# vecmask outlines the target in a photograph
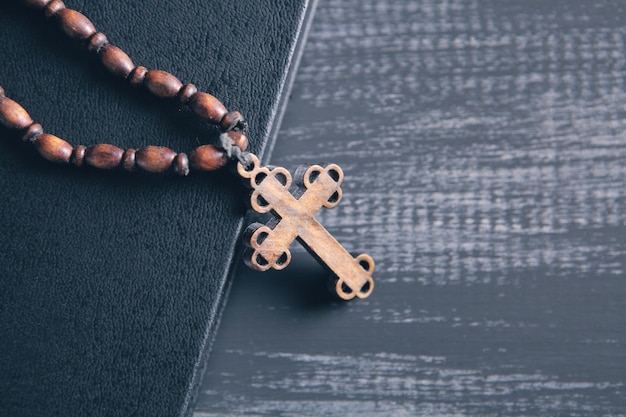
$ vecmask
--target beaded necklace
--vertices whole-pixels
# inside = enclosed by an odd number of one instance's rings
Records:
[[[341,201],[343,172],[337,164],[304,165],[297,168],[293,177],[286,168],[262,166],[257,156],[248,152],[247,123],[239,111],[230,111],[214,96],[200,91],[192,84],[184,84],[175,76],[167,72],[135,65],[130,57],[119,48],[111,44],[103,33],[97,31],[93,23],[80,12],[66,7],[62,0],[20,0],[23,4],[41,12],[52,21],[72,40],[83,44],[89,52],[96,55],[106,70],[114,76],[125,79],[134,87],[143,87],[156,97],[178,101],[181,105],[185,105],[200,119],[218,127],[221,131],[219,145],[207,144],[199,146],[187,153],[180,153],[163,146],[146,146],[139,149],[123,149],[110,144],[80,145],[74,146],[65,140],[44,131],[42,125],[34,122],[28,112],[18,103],[5,96],[5,91],[0,85],[0,124],[11,130],[19,132],[23,141],[31,143],[42,157],[52,162],[80,167],[84,165],[103,170],[123,169],[130,172],[139,170],[154,173],[172,172],[185,177],[192,171],[212,171],[227,165],[232,159],[237,165],[236,171],[252,190],[249,203],[252,210],[267,217],[265,221],[252,223],[244,232],[245,263],[256,270],[284,269],[291,260],[290,245],[296,239],[331,272],[334,282],[332,286],[339,297],[346,300],[367,297],[373,290],[374,260],[365,253],[353,258],[314,217],[320,207],[333,208]]]

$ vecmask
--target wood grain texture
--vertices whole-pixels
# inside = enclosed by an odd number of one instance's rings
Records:
[[[336,295],[345,301],[355,297],[366,298],[371,294],[374,286],[371,276],[375,268],[374,262],[368,254],[351,255],[315,218],[316,213],[323,207],[332,208],[340,203],[342,193],[340,185],[343,179],[343,173],[340,167],[335,164],[321,165],[301,165],[293,175],[283,167],[267,167],[262,165],[256,156],[250,154],[250,166],[238,163],[237,170],[240,176],[248,180],[252,191],[250,197],[250,206],[253,211],[261,215],[267,215],[264,222],[253,222],[244,233],[244,241],[247,247],[244,258],[247,265],[258,271],[266,271],[270,269],[281,270],[289,265],[291,258],[290,246],[297,239],[315,259],[324,265],[336,279],[334,286]]]
[[[306,161],[337,162],[345,171],[343,202],[336,209],[320,212],[318,219],[350,251],[366,251],[376,259],[376,289],[369,299],[343,304],[324,298],[322,271],[305,253],[293,253],[292,265],[282,272],[265,275],[241,270],[235,282],[196,408],[195,417],[250,415],[295,416],[526,416],[531,415],[626,416],[626,92],[625,5],[618,1],[451,1],[321,0],[271,163],[291,168]]]

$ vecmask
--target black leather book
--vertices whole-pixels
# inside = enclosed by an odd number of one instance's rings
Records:
[[[188,414],[226,295],[245,208],[245,188],[228,170],[206,173],[192,173],[189,177],[102,171],[53,164],[42,159],[30,144],[21,143],[19,136],[0,126],[0,416],[168,416]],[[83,12],[112,43],[128,53],[135,64],[166,71],[219,98],[230,109],[240,111],[249,119],[251,150],[262,156],[280,113],[303,27],[312,7],[310,0],[282,1],[260,0],[207,1],[203,0],[141,0],[66,1],[66,6]],[[197,120],[188,110],[171,101],[153,98],[148,92],[112,76],[79,44],[68,40],[55,25],[40,14],[12,1],[0,3],[0,85],[48,132],[76,144],[109,143],[126,149],[159,144],[184,153],[204,143],[216,143],[216,129]]]

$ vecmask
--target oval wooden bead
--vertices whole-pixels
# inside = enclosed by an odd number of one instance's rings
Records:
[[[42,9],[48,5],[52,0],[21,0],[22,3],[26,6],[35,9]]]
[[[130,57],[121,49],[113,45],[107,44],[100,49],[99,54],[100,59],[106,69],[114,75],[125,78],[128,77],[131,72],[134,68],[134,65]]]
[[[229,131],[233,130],[238,131],[245,131],[247,128],[247,123],[245,119],[239,111],[231,111],[224,116],[220,122],[220,125],[223,131]]]
[[[65,8],[57,12],[56,17],[58,24],[65,34],[72,39],[79,40],[86,40],[96,33],[96,29],[92,22],[85,16],[76,10]]]
[[[239,147],[242,151],[246,151],[248,147],[249,143],[249,141],[246,135],[241,132],[237,131],[231,131],[224,133],[224,134],[228,136],[235,146]]]
[[[52,0],[46,7],[44,11],[46,18],[50,18],[54,16],[61,10],[65,9],[66,7],[63,1],[61,0]]]
[[[146,75],[148,71],[146,67],[142,66],[137,66],[131,73],[129,77],[130,83],[132,86],[136,87],[140,85],[144,82]]]
[[[84,159],[86,164],[99,169],[112,169],[120,166],[124,152],[124,150],[116,146],[108,144],[97,144],[89,147],[86,150]]]
[[[202,145],[189,153],[189,160],[192,167],[197,170],[208,171],[217,169],[223,166],[228,162],[228,158],[223,150],[213,145]]]
[[[197,92],[198,91],[196,86],[192,84],[185,84],[181,89],[178,94],[178,99],[181,104],[187,104],[188,102]]]
[[[22,141],[27,142],[31,141],[30,142],[34,141],[35,137],[43,133],[43,128],[41,124],[37,123],[33,123],[27,128],[22,137]]]
[[[136,150],[131,148],[129,148],[124,152],[123,161],[122,163],[125,170],[131,172],[135,170],[136,158]]]
[[[170,168],[177,154],[176,152],[166,147],[156,146],[146,146],[136,151],[136,165],[142,169],[149,172],[164,172]]]
[[[77,167],[81,167],[83,164],[86,151],[87,148],[83,145],[79,145],[74,148],[74,150],[71,159],[71,163],[75,165]]]
[[[144,84],[148,90],[158,97],[169,98],[176,97],[182,86],[183,85],[181,81],[173,75],[167,72],[160,70],[149,70],[145,76]]]
[[[103,33],[99,32],[93,35],[89,40],[88,45],[87,43],[87,48],[89,52],[94,52],[99,53],[101,49],[102,48],[106,45],[108,44],[108,40],[106,36]]]
[[[187,154],[183,153],[180,153],[176,156],[174,168],[176,173],[182,176],[184,176],[188,175],[190,171],[189,168],[189,160]]]
[[[213,124],[219,124],[224,116],[228,113],[226,107],[216,98],[208,93],[198,92],[189,100],[189,106],[194,113],[203,120]]]
[[[6,97],[0,97],[0,124],[11,129],[25,129],[34,122],[26,110],[16,102]]]
[[[72,39],[82,41],[89,38],[96,33],[96,28],[84,14],[71,9],[61,9],[56,15],[57,21],[64,33]]]
[[[62,139],[50,134],[43,133],[35,138],[34,145],[35,147],[42,157],[50,161],[57,163],[69,163],[73,150],[72,145]]]

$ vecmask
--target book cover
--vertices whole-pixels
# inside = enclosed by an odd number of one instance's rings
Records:
[[[174,175],[131,174],[55,165],[41,158],[29,143],[21,143],[20,136],[0,127],[0,415],[172,416],[188,414],[228,287],[228,275],[239,240],[242,218],[245,212],[245,188],[228,170],[192,174],[185,178]],[[302,28],[312,6],[308,0],[285,2],[238,0],[225,2],[145,0],[113,0],[105,2],[68,2],[66,6],[84,13],[111,42],[129,54],[136,65],[163,70],[219,98],[228,109],[240,111],[249,121],[250,150],[262,156],[281,111]],[[216,131],[173,101],[159,99],[108,74],[96,57],[65,37],[54,22],[14,1],[0,3],[0,86],[49,132],[75,145],[109,143],[126,149],[158,144],[184,153],[204,143],[215,143]]]

